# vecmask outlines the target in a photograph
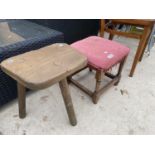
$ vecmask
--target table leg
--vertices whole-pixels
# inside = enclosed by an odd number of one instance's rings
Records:
[[[18,90],[18,99],[19,113],[19,117],[21,118],[25,118],[26,114],[26,102],[25,104],[26,100],[26,96],[25,98],[26,91],[25,87],[19,83],[17,84]]]
[[[76,117],[75,115],[73,106],[72,101],[70,94],[69,88],[66,78],[62,80],[59,82],[59,84],[61,91],[65,104],[65,105],[68,115],[71,125],[75,126],[77,123]]]
[[[146,28],[145,26],[143,35],[139,43],[139,45],[134,59],[131,70],[129,76],[132,77],[134,73],[136,66],[139,60],[143,50],[146,42],[149,34],[150,34],[150,30],[147,26]]]

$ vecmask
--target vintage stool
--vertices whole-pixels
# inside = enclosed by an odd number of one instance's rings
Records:
[[[121,44],[114,41],[111,41],[100,37],[94,36],[92,36],[87,38],[76,42],[70,45],[73,47],[88,58],[88,67],[89,67],[91,71],[92,69],[96,70],[96,86],[95,91],[91,91],[75,80],[71,77],[70,76],[70,81],[86,93],[90,96],[92,97],[94,103],[96,104],[98,100],[100,95],[109,87],[114,84],[115,85],[119,83],[121,76],[122,69],[126,58],[130,50],[125,46]],[[104,75],[112,79],[110,83],[109,83],[105,86],[101,88],[101,82],[103,74],[104,72]],[[119,66],[118,73],[115,75],[108,73],[109,68],[110,69],[117,64],[121,64]]]
[[[53,44],[53,45],[42,48],[38,50],[33,51],[20,55],[10,58],[6,60],[1,63],[1,67],[3,71],[17,81],[18,85],[18,96],[19,110],[19,114],[20,118],[24,118],[26,115],[25,92],[26,88],[32,89],[33,90],[37,90],[46,88],[58,82],[60,87],[61,91],[65,104],[68,115],[71,125],[76,125],[77,122],[76,119],[70,94],[68,84],[66,78],[75,72],[84,67],[87,65],[87,58],[81,54],[75,49],[66,44]]]

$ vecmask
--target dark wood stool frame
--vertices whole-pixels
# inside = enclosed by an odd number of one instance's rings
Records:
[[[100,96],[110,87],[113,85],[117,85],[119,82],[121,78],[121,75],[122,71],[126,58],[126,56],[119,64],[119,66],[118,71],[116,75],[114,75],[110,73],[100,70],[97,69],[92,67],[93,66],[88,66],[82,69],[83,70],[87,68],[91,69],[90,70],[90,71],[94,70],[96,71],[96,75],[95,80],[96,78],[96,83],[95,90],[93,91],[90,90],[75,80],[73,79],[73,75],[74,75],[81,71],[81,70],[77,72],[71,76],[70,76],[68,80],[71,82],[83,91],[92,98],[93,103],[96,104],[97,104],[98,101]],[[111,79],[112,79],[109,83],[102,87],[101,88],[101,83],[104,75],[105,76],[106,76],[110,78]]]

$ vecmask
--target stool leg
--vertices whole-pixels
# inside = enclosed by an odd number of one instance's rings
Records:
[[[65,104],[65,105],[68,115],[71,125],[75,126],[77,123],[76,116],[75,115],[73,106],[71,98],[68,84],[66,78],[62,80],[59,82],[59,84],[61,91]]]
[[[26,102],[25,104],[26,100],[26,97],[25,96],[26,90],[24,86],[19,83],[17,84],[18,90],[18,99],[19,113],[19,117],[21,118],[25,118],[26,114]]]
[[[96,71],[96,85],[94,93],[92,97],[94,104],[97,104],[97,102],[99,98],[99,94],[98,93],[100,89],[101,83],[102,79],[101,81],[102,77],[102,71]]]
[[[121,74],[126,60],[126,58],[124,58],[124,59],[120,64],[117,75],[115,75],[119,77],[118,81],[113,85],[117,86],[120,81],[121,77]]]
[[[89,71],[92,72],[92,68],[89,67]]]
[[[113,40],[114,36],[113,34],[109,34],[109,40]]]

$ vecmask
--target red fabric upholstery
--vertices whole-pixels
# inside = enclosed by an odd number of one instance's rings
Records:
[[[72,47],[77,49],[80,53],[84,54],[88,59],[88,64],[91,65],[97,69],[101,69],[105,71],[109,69],[113,66],[120,62],[123,58],[127,56],[130,50],[129,48],[121,44],[114,41],[108,40],[100,37],[94,36],[92,36],[87,38],[76,42],[70,45],[72,46]]]

